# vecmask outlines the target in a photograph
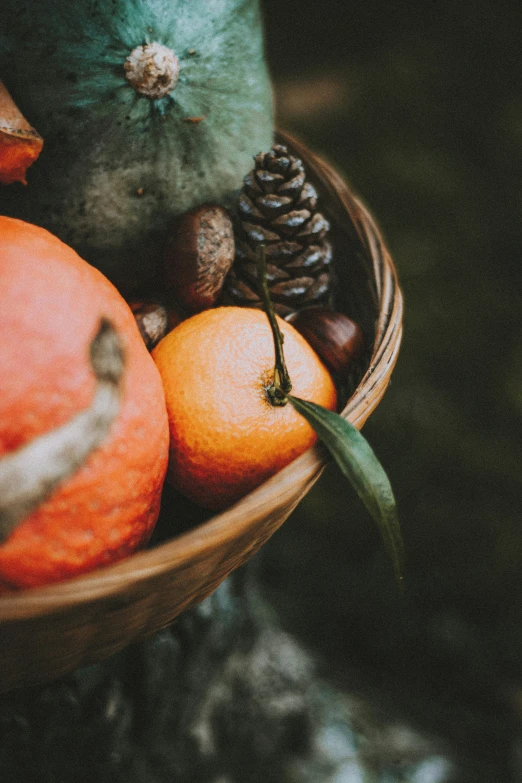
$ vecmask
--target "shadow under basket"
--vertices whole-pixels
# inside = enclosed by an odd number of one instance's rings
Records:
[[[281,525],[321,474],[328,458],[324,449],[317,445],[226,511],[161,544],[134,555],[120,563],[56,585],[21,592],[0,598],[0,693],[22,686],[44,683],[84,665],[101,660],[166,626],[180,613],[205,599],[233,570],[246,562]],[[309,177],[318,190],[321,210],[330,221],[337,289],[335,306],[360,324],[370,348],[361,366],[356,387],[341,414],[359,429],[378,405],[387,387],[399,350],[402,327],[402,298],[393,264],[371,215],[332,167],[296,140],[280,132],[277,139],[303,160]]]

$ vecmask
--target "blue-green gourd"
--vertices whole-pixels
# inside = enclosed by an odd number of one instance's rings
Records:
[[[127,291],[148,285],[156,275],[165,237],[174,216],[210,200],[229,206],[251,166],[252,156],[272,145],[273,123],[271,87],[264,58],[262,21],[258,0],[0,0],[0,76],[24,115],[45,139],[43,153],[27,173],[28,185],[0,186],[0,213],[22,218],[51,230]]]

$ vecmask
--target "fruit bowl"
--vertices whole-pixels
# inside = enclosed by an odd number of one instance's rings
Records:
[[[130,643],[144,638],[172,622],[180,613],[205,599],[232,571],[247,561],[280,527],[320,475],[328,459],[325,449],[317,445],[227,510],[178,535],[173,514],[173,537],[119,563],[53,586],[29,590],[0,597],[0,693],[22,686],[44,683],[82,666],[112,655]],[[321,199],[321,210],[330,220],[338,294],[335,308],[345,312],[362,326],[369,349],[362,364],[355,387],[342,412],[359,430],[378,405],[386,389],[398,355],[402,330],[402,297],[393,263],[370,213],[333,168],[296,139],[279,132],[279,141],[302,159]]]

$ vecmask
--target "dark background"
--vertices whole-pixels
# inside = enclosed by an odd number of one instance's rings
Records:
[[[265,1],[266,47],[277,99],[278,123],[330,160],[366,201],[382,229],[397,268],[405,297],[405,335],[391,387],[364,430],[389,474],[397,497],[407,553],[407,592],[399,597],[378,535],[350,488],[332,466],[262,553],[262,569],[267,590],[285,625],[319,656],[325,672],[340,688],[363,694],[391,713],[446,741],[468,771],[470,781],[513,781],[522,777],[520,718],[522,711],[522,530],[520,513],[522,462],[521,175],[522,169],[521,4],[441,0],[423,3],[370,1],[358,3]]]

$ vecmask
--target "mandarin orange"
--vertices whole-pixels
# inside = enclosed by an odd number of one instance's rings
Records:
[[[0,583],[22,588],[54,582],[120,559],[148,540],[158,515],[161,492],[168,459],[168,425],[161,379],[139,333],[133,314],[119,293],[105,277],[49,232],[21,221],[0,216],[0,288],[3,302],[0,312],[0,379],[0,460],[68,422],[91,404],[96,384],[89,362],[89,347],[102,319],[110,320],[122,344],[124,360],[120,408],[102,444],[88,456],[86,462],[8,535],[0,546]]]
[[[274,378],[274,340],[266,314],[260,310],[238,307],[220,307],[202,312],[181,323],[157,345],[152,354],[163,380],[171,435],[170,457],[167,478],[180,492],[200,505],[213,510],[223,509],[239,499],[292,461],[315,442],[316,436],[309,424],[289,405],[274,407],[269,401],[266,390]],[[285,359],[293,386],[292,394],[333,410],[336,406],[336,390],[330,374],[304,338],[290,324],[278,319],[284,338]]]

